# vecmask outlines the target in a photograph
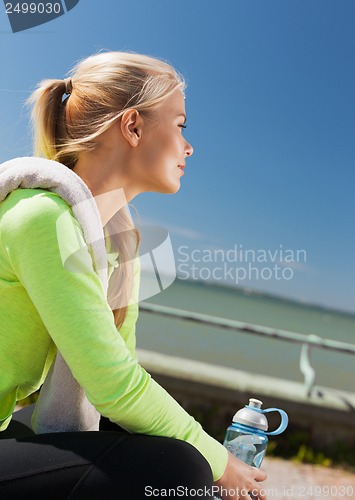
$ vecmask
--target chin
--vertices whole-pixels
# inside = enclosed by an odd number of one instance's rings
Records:
[[[181,185],[179,184],[180,185],[176,186],[169,191],[168,194],[173,194],[177,193],[180,189]]]
[[[178,192],[181,186],[180,182],[178,183],[172,183],[161,188],[156,191],[157,192],[164,194],[174,194]]]
[[[180,183],[177,187],[176,185],[175,188],[171,190],[171,192],[169,193],[173,194],[177,193],[180,189],[181,187]]]

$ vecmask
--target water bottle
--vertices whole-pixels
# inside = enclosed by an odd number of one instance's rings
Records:
[[[268,442],[268,435],[277,435],[283,432],[287,428],[288,422],[288,417],[285,411],[275,408],[261,409],[262,401],[250,397],[248,405],[241,409],[234,415],[232,423],[228,428],[226,432],[223,444],[232,454],[247,464],[254,467],[259,468],[265,455]],[[275,412],[279,412],[281,416],[281,422],[279,426],[276,430],[268,432],[268,422],[264,413]]]

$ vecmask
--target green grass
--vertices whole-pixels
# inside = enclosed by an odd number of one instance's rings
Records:
[[[295,429],[290,428],[284,437],[275,437],[269,444],[267,452],[269,456],[276,456],[282,458],[290,459],[297,463],[306,463],[325,466],[326,467],[341,467],[355,472],[355,450],[349,445],[340,441],[336,442],[329,446],[323,448],[322,443],[318,444],[312,442],[310,433],[305,430]]]

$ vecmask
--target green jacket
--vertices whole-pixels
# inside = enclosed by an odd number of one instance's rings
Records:
[[[81,227],[73,215],[70,206],[58,195],[44,189],[15,189],[0,205],[0,431],[8,426],[16,403],[38,389],[43,382],[54,358],[58,347],[76,379],[85,390],[89,400],[100,413],[131,432],[179,438],[195,446],[209,462],[215,481],[223,475],[227,461],[227,450],[204,431],[199,423],[191,416],[138,364],[135,353],[135,327],[138,315],[138,303],[130,303],[125,322],[118,332],[101,283],[93,268],[90,254],[81,255],[82,272],[71,272],[63,266],[58,243],[56,223],[60,216],[67,214],[78,231],[73,232],[71,223],[61,229],[61,244],[66,241],[68,254],[78,247],[78,236],[81,246],[87,249]],[[137,293],[140,279],[136,279],[133,295]]]

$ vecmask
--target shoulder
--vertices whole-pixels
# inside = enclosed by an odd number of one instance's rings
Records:
[[[39,267],[44,266],[48,269],[50,268],[53,276],[60,276],[63,271],[63,263],[66,263],[66,269],[80,266],[82,272],[92,272],[92,263],[80,224],[73,215],[71,207],[57,194],[44,189],[29,189],[21,188],[13,191],[0,205],[0,243],[3,250],[11,262],[13,268],[19,276],[24,273],[24,267],[35,269],[39,274]]]
[[[10,228],[13,230],[16,228],[24,228],[35,223],[43,225],[50,225],[55,224],[59,217],[65,214],[72,214],[71,207],[67,204],[65,200],[55,193],[44,189],[34,189],[20,188],[11,192],[0,204],[0,219],[2,229]]]
[[[63,198],[49,190],[20,188],[13,191],[0,203],[0,239],[7,249],[15,248],[24,252],[31,245],[56,251],[59,243],[58,238],[76,248],[83,238],[81,226],[74,216],[71,208]]]
[[[30,209],[32,213],[40,212],[40,213],[44,210],[47,212],[56,212],[70,209],[70,207],[65,200],[55,193],[46,189],[36,188],[18,188],[11,192],[0,204],[0,211],[1,215],[4,211],[11,210],[21,212],[25,212]]]

